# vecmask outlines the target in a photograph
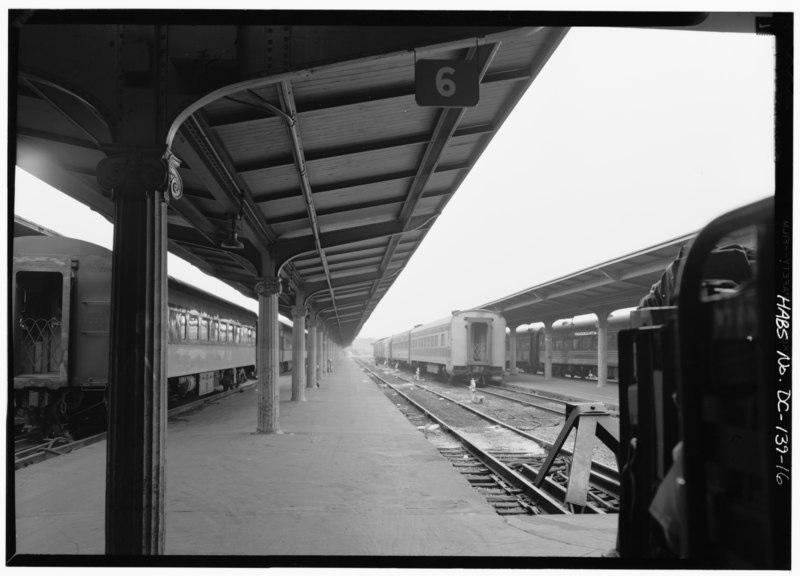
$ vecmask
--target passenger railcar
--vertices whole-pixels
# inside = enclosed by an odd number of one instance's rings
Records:
[[[562,320],[555,323],[551,332],[552,348],[552,375],[585,378],[598,374],[597,363],[598,338],[595,318]],[[528,373],[544,372],[545,346],[544,327],[530,329],[525,332],[518,332],[516,336],[516,366]],[[619,312],[611,315],[608,320],[607,335],[607,346],[608,378],[616,380],[618,373],[618,352],[617,339],[619,331],[629,326],[629,312]],[[510,344],[507,338],[506,345],[506,358],[510,359]]]
[[[279,372],[284,373],[291,372],[293,365],[293,324],[279,315],[278,317],[279,327]]]
[[[105,393],[108,386],[111,276],[111,251],[87,242],[58,236],[21,236],[14,239],[12,280],[13,398],[16,417],[24,417],[28,424],[45,424],[50,428],[62,432],[63,424],[95,408],[104,409]],[[167,337],[167,363],[168,393],[171,399],[192,395],[203,396],[214,391],[235,387],[254,372],[257,317],[253,312],[170,277],[168,288]],[[281,365],[284,370],[291,368],[291,325],[280,323]]]
[[[389,346],[392,339],[388,338],[383,338],[377,341],[372,344],[373,348],[373,358],[377,364],[382,364],[386,362],[389,358]]]
[[[504,343],[506,324],[502,315],[487,310],[473,309],[453,312],[451,316],[425,325],[418,325],[412,329],[380,340],[373,344],[373,355],[376,362],[381,363],[385,361],[425,373],[433,374],[445,378],[459,377],[502,378],[505,355]]]
[[[243,382],[254,373],[257,317],[253,312],[170,277],[168,289],[168,346],[167,369],[169,392],[183,397],[196,389],[200,397],[219,389],[228,390]]]

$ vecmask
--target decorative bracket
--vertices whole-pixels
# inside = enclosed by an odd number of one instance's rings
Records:
[[[265,297],[277,295],[281,293],[281,283],[279,278],[275,277],[263,277],[258,279],[255,285],[254,290],[259,297],[265,296]]]
[[[123,152],[111,155],[103,159],[97,164],[96,175],[98,182],[103,189],[121,193],[128,184],[139,186],[147,192],[165,192],[169,189],[169,197],[165,194],[164,201],[168,201],[170,197],[176,200],[182,198],[183,184],[177,169],[180,165],[180,160],[169,151],[159,154],[156,150],[142,149],[130,149]]]

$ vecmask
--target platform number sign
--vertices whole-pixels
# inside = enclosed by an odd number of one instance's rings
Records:
[[[416,85],[416,103],[421,106],[448,107],[471,107],[477,105],[479,98],[479,85],[478,68],[475,60],[418,60],[415,67]]]

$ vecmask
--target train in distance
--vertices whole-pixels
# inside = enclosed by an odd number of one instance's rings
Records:
[[[373,357],[378,364],[385,363],[415,370],[449,380],[455,378],[474,378],[481,381],[502,379],[505,367],[505,352],[506,322],[503,316],[493,311],[478,309],[454,311],[451,316],[423,325],[418,325],[410,330],[373,342]]]
[[[598,337],[596,319],[588,317],[558,320],[553,325],[551,332],[552,350],[552,375],[557,377],[592,378],[598,375]],[[525,372],[533,373],[544,372],[545,344],[544,326],[532,327],[525,331],[518,331],[516,335],[516,366]],[[630,327],[630,310],[621,310],[611,314],[608,319],[607,332],[607,377],[612,380],[617,379],[619,366],[617,338],[619,331]],[[506,343],[507,358],[511,358],[510,335]]]

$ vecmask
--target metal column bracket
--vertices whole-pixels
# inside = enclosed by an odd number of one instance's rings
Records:
[[[611,414],[603,403],[593,403],[575,404],[567,403],[565,423],[544,464],[539,470],[534,482],[536,487],[540,487],[573,428],[577,428],[565,502],[569,504],[585,506],[587,502],[587,495],[595,437],[601,440],[614,454],[618,454],[620,439],[619,422],[613,419]]]

